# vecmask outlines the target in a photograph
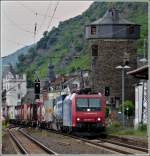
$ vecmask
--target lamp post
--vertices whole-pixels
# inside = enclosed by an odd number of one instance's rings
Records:
[[[122,66],[123,65],[120,65],[115,68],[117,69],[121,69],[122,71],[122,113],[123,123],[123,127],[125,127],[125,123],[124,112],[124,92],[125,88],[124,85],[125,84],[124,81],[125,76],[124,78],[125,73],[125,69],[129,69],[130,67],[126,65]]]

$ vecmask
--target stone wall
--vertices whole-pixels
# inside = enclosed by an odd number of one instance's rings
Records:
[[[98,44],[98,57],[94,57],[96,58],[93,60],[94,65],[95,63],[95,67],[91,67],[92,73],[91,77],[91,81],[93,86],[96,91],[100,91],[103,95],[104,94],[105,88],[106,86],[110,87],[110,96],[113,97],[118,97],[121,101],[122,83],[121,75],[122,75],[121,69],[116,69],[116,67],[123,64],[124,57],[127,56],[129,57],[129,65],[131,68],[127,70],[129,71],[135,69],[136,69],[137,65],[136,56],[136,41],[134,40],[102,40],[98,39],[100,40],[93,40],[89,43],[94,44]],[[134,95],[134,85],[136,81],[134,78],[126,74],[125,75],[125,100],[130,100],[134,101],[135,96]],[[91,63],[92,61],[93,57],[91,55]]]

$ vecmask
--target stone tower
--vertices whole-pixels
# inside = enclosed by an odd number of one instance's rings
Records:
[[[120,16],[119,10],[115,9],[116,8],[112,8],[107,11],[103,17],[88,25],[86,25],[86,37],[89,41],[91,49],[90,53],[91,59],[91,80],[93,88],[97,91],[100,91],[103,95],[105,91],[105,87],[109,87],[110,91],[110,100],[112,104],[120,103],[121,97],[122,86],[121,82],[121,70],[115,68],[120,65],[124,66],[127,65],[131,67],[129,70],[133,70],[137,67],[136,56],[136,41],[140,36],[140,25],[131,22],[125,19]],[[130,100],[134,101],[134,86],[135,80],[131,77],[127,76],[125,71],[125,100]]]

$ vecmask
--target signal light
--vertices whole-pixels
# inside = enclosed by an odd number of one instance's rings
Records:
[[[110,88],[109,87],[105,87],[105,96],[110,96]]]
[[[35,94],[40,94],[40,81],[39,80],[35,80],[34,86],[34,90]]]

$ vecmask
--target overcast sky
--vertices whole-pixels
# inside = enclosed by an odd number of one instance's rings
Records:
[[[50,26],[51,16],[52,16],[55,9],[56,5],[59,2],[55,1],[1,1],[1,56],[5,56],[14,52],[18,49],[23,47],[26,45],[30,45],[35,42],[34,41],[34,31],[35,23],[37,23],[37,32],[38,30],[35,40],[37,41],[41,38],[44,31],[48,29],[49,30],[54,26],[58,26],[59,22],[76,16],[80,14],[86,10],[90,5],[93,1],[60,1],[58,5],[53,19],[52,20],[51,24]],[[37,11],[37,15],[36,17],[36,13]]]

